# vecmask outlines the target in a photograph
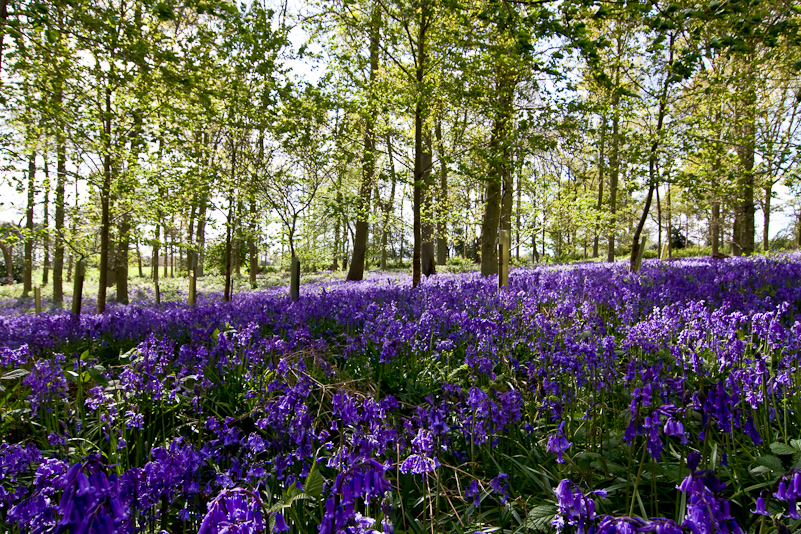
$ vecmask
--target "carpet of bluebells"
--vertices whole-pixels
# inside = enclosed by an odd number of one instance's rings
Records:
[[[586,533],[789,533],[801,527],[797,502],[801,495],[801,255],[764,258],[645,263],[640,273],[630,274],[620,265],[599,264],[512,271],[509,287],[498,291],[496,279],[469,275],[437,275],[413,290],[408,278],[378,274],[362,283],[326,282],[304,285],[298,303],[288,300],[285,288],[240,294],[229,304],[207,296],[194,309],[180,304],[114,306],[106,314],[74,317],[64,310],[25,315],[12,306],[0,308],[0,530],[29,533],[373,533],[575,532]]]

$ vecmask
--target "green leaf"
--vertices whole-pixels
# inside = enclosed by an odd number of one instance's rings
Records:
[[[758,466],[748,471],[753,475],[758,475],[767,473],[772,472],[772,471],[773,470],[768,467],[764,466]]]
[[[0,378],[4,380],[11,380],[21,378],[27,376],[29,373],[29,371],[25,369],[16,369],[2,375]]]
[[[319,471],[316,463],[313,465],[305,483],[305,489],[306,493],[315,498],[319,498],[322,493],[323,487],[323,478]]]
[[[526,529],[530,530],[543,531],[548,530],[550,522],[557,513],[557,507],[550,503],[548,504],[542,504],[535,507],[530,511],[524,523],[516,532],[521,532]]]
[[[766,456],[758,457],[756,460],[759,465],[766,467],[775,472],[779,472],[780,473],[784,471],[781,461],[778,457],[770,455]]]
[[[779,442],[775,442],[770,444],[770,448],[772,452],[773,452],[777,455],[791,455],[798,451],[789,445]]]

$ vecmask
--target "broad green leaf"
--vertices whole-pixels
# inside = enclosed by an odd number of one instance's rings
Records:
[[[798,451],[789,445],[779,442],[775,442],[770,444],[771,451],[778,455],[791,455]]]
[[[550,503],[535,506],[528,514],[524,523],[516,532],[524,532],[527,530],[543,531],[548,530],[550,522],[555,516],[557,512],[556,506]]]
[[[323,487],[323,478],[319,471],[316,463],[313,465],[305,483],[305,490],[307,494],[315,498],[319,498],[322,493]]]
[[[784,470],[781,461],[778,457],[771,455],[759,457],[756,460],[759,465],[766,467],[775,472],[783,472]]]

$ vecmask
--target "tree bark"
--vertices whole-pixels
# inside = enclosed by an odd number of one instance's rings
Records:
[[[249,275],[251,288],[255,289],[257,284],[257,275],[259,270],[257,248],[256,240],[257,236],[257,216],[255,195],[253,195],[250,200],[250,224],[248,240],[249,248]]]
[[[229,207],[226,228],[225,261],[225,278],[224,301],[228,303],[231,299],[232,289],[232,233],[231,224],[233,213],[232,213],[234,201],[231,197]]]
[[[105,110],[103,124],[104,149],[102,182],[100,191],[101,217],[100,242],[99,283],[97,299],[97,314],[104,313],[106,306],[107,285],[110,254],[110,227],[111,223],[110,208],[110,197],[112,178],[112,171],[111,152],[112,148],[111,131],[111,90],[107,88],[105,92]]]
[[[66,176],[66,136],[63,123],[59,123],[56,138],[57,179],[55,197],[55,246],[53,262],[53,302],[59,306],[63,303],[63,269],[65,246],[64,248],[65,198]],[[59,86],[54,97],[56,108],[60,109],[63,97],[63,92]]]
[[[138,273],[139,278],[144,278],[143,271],[143,264],[141,252],[140,247],[139,237],[137,237],[135,242],[137,255]]]
[[[481,250],[481,274],[485,276],[498,274],[498,263],[497,250],[499,229],[511,231],[511,218],[513,199],[513,185],[509,168],[509,133],[512,117],[512,100],[514,92],[514,82],[511,75],[500,63],[496,68],[496,88],[497,98],[495,103],[494,120],[489,149],[489,169],[486,190],[484,216],[482,223]]]
[[[200,277],[204,276],[205,244],[205,233],[207,202],[207,194],[205,191],[200,200],[196,233],[196,249],[194,256],[194,262],[195,276]]]
[[[432,147],[430,131],[425,133],[423,141],[424,149],[422,156],[422,161],[423,175],[421,237],[422,241],[421,252],[421,267],[422,275],[427,276],[436,274],[436,268],[434,244],[434,224],[433,201],[434,186],[432,175]]]
[[[381,9],[378,2],[373,2],[373,9],[370,30],[370,69],[368,87],[368,99],[369,105],[364,121],[365,127],[363,144],[362,179],[359,196],[356,203],[356,230],[353,242],[353,252],[349,269],[346,280],[357,281],[364,279],[365,259],[368,245],[369,229],[369,217],[371,201],[371,194],[375,179],[376,142],[375,137],[375,115],[376,110],[374,88],[379,66],[379,54],[381,19]]]
[[[755,249],[755,231],[754,176],[756,121],[755,115],[756,101],[756,92],[754,87],[751,72],[746,72],[743,77],[746,84],[745,89],[741,91],[742,99],[742,117],[740,125],[741,137],[740,145],[737,151],[741,169],[737,182],[737,200],[735,207],[732,251],[733,255],[741,256],[752,254]]]
[[[385,206],[384,213],[384,219],[382,227],[380,269],[383,271],[387,269],[387,247],[390,218],[393,210],[394,200],[397,178],[395,170],[393,153],[390,134],[388,132],[386,136],[388,158],[390,166],[391,189],[389,198]]]
[[[610,163],[610,179],[609,198],[611,219],[610,230],[608,237],[607,262],[613,262],[615,255],[615,227],[617,223],[616,217],[617,195],[620,162],[619,151],[619,104],[620,98],[617,89],[612,101],[613,109],[612,153]]]
[[[593,243],[592,257],[596,259],[599,255],[600,214],[603,206],[603,196],[605,176],[605,147],[607,123],[607,118],[605,112],[601,118],[600,140],[599,144],[598,167],[598,200],[597,204],[598,216]]]
[[[435,134],[437,142],[440,161],[440,181],[438,191],[438,199],[436,212],[437,216],[437,246],[436,248],[438,265],[445,265],[448,257],[447,232],[447,222],[446,215],[448,211],[448,186],[447,175],[448,171],[442,135],[441,121],[437,120],[435,127]]]
[[[765,198],[763,214],[763,251],[767,253],[770,249],[769,230],[770,222],[772,187],[773,183],[769,182],[764,188]]]
[[[161,226],[158,222],[155,226],[155,233],[154,242],[152,248],[151,271],[151,276],[154,284],[157,284],[159,279],[159,264],[160,260],[159,256],[160,248],[160,234]],[[159,213],[159,219],[161,219],[161,215]]]
[[[26,226],[27,234],[25,237],[24,248],[23,297],[27,297],[32,289],[34,229],[35,182],[36,162],[35,164],[36,153],[34,150],[29,157],[28,166],[27,205],[26,214]]]
[[[661,142],[660,135],[662,130],[667,107],[667,98],[672,78],[671,74],[673,62],[673,48],[675,35],[671,34],[669,41],[668,61],[665,76],[659,102],[656,130],[654,139],[651,144],[649,158],[649,187],[643,211],[635,230],[633,238],[631,255],[630,260],[630,271],[634,271],[638,269],[637,260],[639,256],[639,249],[641,245],[640,239],[651,205],[654,189],[658,186],[657,179],[658,150]]]
[[[116,299],[118,303],[124,304],[128,304],[129,300],[128,291],[129,259],[130,237],[129,233],[131,228],[130,219],[127,214],[120,219],[117,252],[115,264],[116,264]]]
[[[421,214],[425,181],[424,172],[425,168],[423,131],[426,109],[424,102],[424,80],[427,61],[426,40],[428,28],[430,21],[430,6],[428,1],[424,1],[421,7],[415,56],[416,70],[415,76],[417,88],[417,95],[415,107],[415,148],[414,171],[413,216],[413,232],[414,236],[412,258],[412,286],[417,288],[421,279],[421,261],[422,239]]]
[[[241,198],[237,200],[235,213],[234,216],[234,237],[233,268],[238,280],[241,275],[241,250],[243,238],[242,231],[242,215],[244,208]]]
[[[44,255],[43,262],[42,286],[46,286],[49,281],[50,259],[50,245],[49,222],[49,215],[50,193],[51,188],[50,181],[47,152],[45,152],[43,160],[44,182],[44,192],[45,194],[43,207],[44,209],[42,224],[43,234],[43,251]]]
[[[0,249],[2,249],[6,270],[6,276],[9,283],[13,283],[13,247],[4,243],[0,242]]]

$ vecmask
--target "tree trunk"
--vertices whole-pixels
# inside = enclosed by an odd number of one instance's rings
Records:
[[[741,169],[737,182],[737,201],[735,205],[732,254],[739,256],[752,254],[755,249],[755,215],[754,192],[755,180],[754,176],[756,121],[755,117],[756,93],[750,71],[743,76],[747,85],[741,93],[743,110],[740,126],[741,132],[741,140],[737,151]]]
[[[144,278],[143,271],[143,264],[141,252],[140,248],[139,237],[137,236],[135,244],[136,244],[137,259],[138,269],[138,278]]]
[[[763,214],[763,252],[769,252],[770,248],[769,232],[771,208],[772,186],[773,185],[770,180],[764,189],[765,193],[765,198]]]
[[[607,123],[607,118],[605,113],[601,118],[600,140],[599,144],[598,167],[598,200],[597,205],[598,215],[593,243],[592,257],[596,259],[599,255],[600,216],[603,205],[603,196],[605,176],[605,147]]]
[[[8,279],[9,283],[13,283],[13,247],[4,243],[0,242],[0,249],[2,249],[6,270],[6,276]]]
[[[233,258],[234,271],[238,279],[241,275],[241,250],[243,238],[242,225],[242,215],[244,208],[241,198],[236,202],[236,210],[234,216],[234,233],[235,240]]]
[[[49,205],[51,185],[50,182],[48,160],[47,153],[45,151],[43,165],[44,175],[44,209],[42,225],[43,233],[43,250],[44,256],[43,261],[42,286],[46,286],[49,281],[50,259],[50,244],[49,221]]]
[[[26,217],[26,234],[24,244],[23,297],[27,297],[32,290],[33,253],[34,237],[34,216],[35,192],[35,176],[36,166],[35,162],[36,154],[34,150],[29,157],[28,168],[27,202]]]
[[[497,250],[499,229],[511,231],[512,193],[513,186],[509,170],[509,132],[512,116],[512,99],[514,91],[514,82],[504,66],[498,65],[496,69],[496,82],[497,98],[493,128],[491,134],[489,150],[489,170],[486,191],[484,217],[482,223],[481,249],[482,253],[481,274],[485,276],[498,274],[498,263]]]
[[[421,240],[422,240],[421,253],[421,269],[422,275],[427,276],[436,274],[436,268],[434,244],[434,224],[433,201],[434,186],[432,175],[432,146],[430,132],[426,132],[423,139],[424,151],[422,155],[423,180],[422,203]]]
[[[231,197],[228,211],[228,215],[226,223],[225,265],[225,278],[224,301],[228,303],[231,299],[232,287],[232,235],[231,223],[233,215],[232,211],[234,202]]]
[[[660,194],[658,185],[656,189],[657,209],[657,217],[658,231],[657,242],[658,240],[657,248],[657,252],[658,256],[661,255],[662,247],[662,230],[663,226],[662,221],[662,212]]]
[[[388,132],[386,137],[388,157],[390,166],[391,184],[391,189],[389,198],[385,206],[381,240],[381,252],[380,269],[383,271],[387,269],[387,247],[390,219],[393,209],[395,192],[397,179],[396,175],[390,134]]]
[[[105,113],[103,124],[103,135],[105,139],[103,162],[103,177],[100,192],[101,213],[99,279],[99,283],[97,299],[97,313],[101,314],[105,311],[106,305],[107,284],[110,255],[110,227],[111,223],[110,208],[110,198],[112,178],[112,171],[111,152],[112,148],[111,129],[111,90],[106,88]]]
[[[716,256],[720,254],[719,230],[720,226],[720,217],[721,213],[720,204],[717,200],[712,202],[710,227],[711,231],[711,255]]]
[[[381,19],[381,9],[378,2],[373,2],[373,8],[370,32],[370,68],[368,90],[368,110],[364,119],[365,129],[363,143],[362,178],[359,196],[356,202],[356,231],[353,242],[353,253],[349,270],[347,276],[347,280],[358,281],[363,279],[365,266],[365,259],[368,245],[369,229],[369,217],[371,201],[371,194],[375,179],[375,161],[376,157],[375,120],[376,107],[374,103],[376,99],[373,93],[379,66],[379,54]]]
[[[116,262],[116,297],[118,303],[125,304],[129,303],[128,293],[129,260],[128,255],[129,253],[130,237],[129,233],[131,228],[130,219],[127,215],[121,218],[119,226],[118,244]]]
[[[440,161],[440,181],[438,191],[438,199],[436,212],[437,216],[437,265],[445,265],[448,257],[447,232],[447,222],[446,215],[449,209],[448,202],[447,165],[442,134],[441,122],[439,119],[435,126],[435,134],[437,142]]]
[[[667,98],[672,78],[670,74],[672,70],[673,60],[673,48],[675,35],[671,34],[669,41],[669,53],[665,79],[660,96],[656,129],[654,139],[651,144],[649,158],[649,187],[643,211],[634,233],[630,261],[630,271],[636,271],[639,267],[637,260],[640,253],[639,249],[641,245],[640,239],[650,208],[655,187],[659,187],[657,182],[658,176],[657,168],[658,160],[658,151],[660,144],[660,134],[662,129],[667,108]]]
[[[152,248],[151,271],[151,276],[154,284],[157,284],[159,279],[159,264],[160,260],[159,256],[160,246],[160,233],[161,225],[157,223],[155,226],[155,233],[154,242]],[[161,215],[159,213],[159,219],[161,219]]]
[[[63,268],[65,247],[64,246],[65,198],[66,176],[66,137],[63,124],[59,124],[56,137],[57,178],[55,202],[55,246],[53,262],[53,302],[59,306],[63,303]],[[61,106],[63,94],[59,87],[54,96],[57,110]]]
[[[522,188],[522,164],[517,164],[517,187],[516,192],[517,196],[516,205],[516,219],[515,223],[516,229],[516,259],[520,261],[521,237],[521,210]],[[519,156],[517,160],[520,160]]]
[[[258,261],[257,246],[256,242],[257,236],[257,220],[256,201],[255,196],[252,196],[250,203],[250,223],[248,243],[249,245],[249,275],[251,288],[255,289],[257,285],[257,275],[259,270]]]
[[[615,257],[615,227],[617,223],[616,217],[617,195],[620,162],[619,151],[619,105],[620,97],[616,90],[612,103],[613,111],[612,151],[610,163],[610,187],[609,198],[611,219],[610,229],[608,237],[607,262],[613,262]]]
[[[426,108],[424,102],[424,80],[427,63],[426,38],[429,22],[430,4],[424,0],[420,10],[420,18],[418,30],[416,57],[416,79],[417,93],[415,109],[415,148],[414,171],[413,216],[413,232],[414,236],[412,258],[412,286],[417,288],[421,279],[421,261],[422,239],[421,214],[425,181],[424,172],[426,168],[423,128],[425,120]]]
[[[196,233],[196,250],[194,258],[195,277],[200,277],[204,276],[205,244],[205,233],[207,202],[207,193],[204,192],[200,200]]]

